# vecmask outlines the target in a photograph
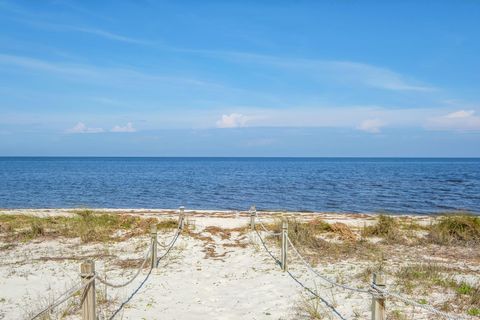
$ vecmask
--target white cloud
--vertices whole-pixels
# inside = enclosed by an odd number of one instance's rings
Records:
[[[131,122],[129,122],[125,125],[127,126],[121,126],[117,125],[113,127],[110,131],[112,132],[119,133],[130,133],[138,131],[133,127],[133,126]]]
[[[87,28],[73,26],[63,25],[58,25],[59,28],[64,28],[68,30],[69,29],[75,31],[92,34],[98,36],[108,39],[118,41],[130,43],[143,44],[150,44],[150,42],[144,40],[128,37],[101,29]]]
[[[477,113],[473,110],[460,110],[458,111],[452,112],[445,115],[432,118],[429,119],[426,126],[428,129],[439,130],[471,131],[475,131],[480,130],[480,116],[474,115]]]
[[[475,111],[473,110],[461,110],[459,111],[453,112],[446,115],[445,118],[456,119],[468,118],[474,115]]]
[[[423,92],[436,90],[435,88],[418,82],[390,69],[384,67],[353,61],[329,60],[315,59],[290,58],[239,52],[226,52],[204,51],[203,53],[239,62],[255,63],[284,69],[293,72],[299,72],[318,80],[322,80],[333,81],[339,83],[347,83],[355,85],[361,85],[380,89],[396,91],[416,91]],[[202,51],[197,52],[202,54]]]
[[[68,133],[100,133],[104,132],[104,129],[102,128],[92,128],[88,127],[82,122],[78,122],[75,126],[67,130]]]
[[[379,119],[368,119],[361,122],[357,129],[360,130],[371,133],[380,133],[381,128],[385,126],[386,124],[385,122]]]
[[[243,127],[245,126],[248,119],[247,117],[241,114],[235,113],[233,113],[229,115],[222,115],[221,119],[216,122],[217,127],[220,128],[232,128]]]
[[[28,57],[0,53],[0,65],[5,65],[9,67],[14,67],[29,70],[41,71],[55,75],[57,75],[78,81],[85,80],[90,83],[95,81],[104,84],[108,83],[110,85],[125,83],[128,84],[138,84],[141,80],[150,84],[160,82],[172,85],[186,85],[194,87],[202,87],[218,89],[225,87],[223,85],[194,78],[184,77],[178,77],[174,75],[151,74],[138,69],[134,69],[128,66],[115,68],[106,68],[88,64],[66,64]]]

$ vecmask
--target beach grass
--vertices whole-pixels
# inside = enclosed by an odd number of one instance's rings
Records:
[[[381,254],[376,244],[359,237],[356,234],[348,225],[337,222],[331,224],[319,218],[308,221],[304,221],[293,218],[288,218],[288,235],[294,246],[304,254],[310,258],[311,263],[316,264],[321,259],[337,260],[343,258],[348,258],[377,259]],[[282,221],[278,219],[272,223],[267,225],[267,229],[277,233],[281,231]],[[280,237],[276,236],[270,236],[269,239],[276,242],[280,242]],[[335,238],[336,240],[332,242],[330,238]],[[317,254],[321,251],[321,257]]]
[[[367,237],[374,236],[383,238],[386,242],[394,242],[394,241],[398,242],[401,238],[400,226],[400,222],[396,218],[382,214],[378,216],[376,223],[370,226],[365,226],[362,231],[362,236]]]
[[[431,226],[428,238],[433,242],[437,244],[444,245],[458,244],[463,245],[473,244],[476,245],[480,244],[480,217],[467,214],[456,214],[452,215],[445,215],[441,217],[439,221]]]
[[[175,228],[177,225],[177,221],[172,219],[159,220],[155,218],[144,218],[136,216],[123,214],[114,214],[86,209],[73,210],[74,216],[57,216],[41,217],[30,215],[0,215],[0,234],[10,241],[16,240],[27,241],[43,237],[55,237],[80,238],[82,242],[94,242],[121,241],[137,235],[146,234],[150,228],[152,224],[156,224],[158,230]]]

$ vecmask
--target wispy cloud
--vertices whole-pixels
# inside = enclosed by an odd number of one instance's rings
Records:
[[[231,128],[244,127],[246,124],[248,119],[245,115],[237,113],[233,113],[228,115],[224,114],[216,123],[217,128]]]
[[[77,134],[90,133],[103,133],[105,129],[101,128],[87,127],[87,125],[86,124],[82,122],[78,122],[76,125],[71,128],[67,129],[67,133]]]
[[[403,75],[387,68],[360,62],[317,59],[292,58],[239,52],[211,51],[193,50],[191,52],[215,56],[232,61],[240,63],[255,63],[284,69],[290,72],[301,72],[315,79],[323,79],[343,83],[357,84],[375,88],[396,91],[416,91],[425,92],[437,90],[434,87],[409,79]]]
[[[386,124],[385,122],[379,119],[368,119],[361,122],[357,129],[363,131],[370,133],[380,133],[382,126],[383,128]]]
[[[236,110],[235,113],[224,113],[220,119],[216,121],[216,126],[225,128],[240,127],[280,127],[303,128],[311,127],[336,128],[341,128],[365,131],[371,133],[380,133],[385,126],[390,128],[413,127],[422,128],[428,119],[439,113],[438,109],[430,108],[424,108],[410,109],[376,106],[324,106],[320,105],[316,107],[299,107],[286,109],[264,108],[249,108],[241,107],[231,108]]]
[[[172,85],[184,85],[218,88],[223,88],[223,85],[193,78],[184,77],[180,77],[173,75],[162,75],[149,73],[129,67],[110,68],[98,67],[94,65],[82,64],[67,64],[43,60],[35,58],[15,55],[3,54],[0,53],[0,64],[4,64],[10,67],[16,67],[31,70],[38,70],[68,77],[78,80],[98,81],[104,84],[112,84],[124,81],[131,83],[135,83],[138,81],[145,81],[151,84],[157,82],[163,82]]]
[[[137,131],[133,126],[131,122],[128,122],[125,126],[121,126],[117,125],[113,127],[110,131],[110,132],[119,133],[132,133]]]
[[[53,23],[47,20],[52,18],[50,17],[41,15],[37,13],[18,6],[15,6],[9,3],[0,2],[0,6],[14,14],[16,16],[13,20],[39,28],[52,31],[63,32],[69,32],[71,31],[89,34],[110,40],[128,43],[147,45],[153,44],[153,42],[124,35],[97,27],[91,27],[71,25],[69,24]],[[99,16],[92,12],[68,2],[64,1],[58,4],[66,5],[69,8],[91,15]]]
[[[83,134],[87,133],[90,134],[99,133],[103,133],[107,131],[100,127],[91,127],[87,126],[84,122],[78,122],[76,125],[66,130],[66,133],[75,134]],[[128,122],[125,126],[117,125],[116,125],[109,130],[109,132],[114,133],[132,133],[137,132],[136,128],[134,128],[132,123]]]
[[[457,110],[459,111],[452,112],[445,115],[430,118],[427,122],[426,126],[428,129],[439,130],[470,131],[480,131],[480,116],[477,116],[475,110]]]
[[[140,44],[147,45],[152,44],[152,42],[146,40],[129,37],[105,30],[97,28],[92,28],[80,27],[68,25],[56,25],[56,29],[64,31],[68,31],[70,30],[93,35],[101,37],[110,40],[118,41],[128,43]]]

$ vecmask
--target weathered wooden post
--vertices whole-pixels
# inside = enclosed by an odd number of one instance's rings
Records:
[[[95,279],[94,281],[95,273],[95,268],[94,261],[90,260],[87,260],[81,263],[80,272],[82,283],[90,282],[83,290],[81,297],[82,320],[96,320],[96,309],[95,286]]]
[[[185,224],[184,220],[185,216],[184,210],[184,206],[180,206],[179,209],[180,213],[179,211],[179,227],[182,231],[184,228],[184,224]]]
[[[386,320],[385,303],[385,296],[381,292],[377,290],[377,294],[372,295],[372,304],[371,308],[372,314],[372,320]],[[383,272],[373,273],[373,284],[381,289],[385,289],[386,281],[385,276]]]
[[[256,212],[256,206],[254,205],[252,205],[250,209],[250,223],[251,231],[254,231],[255,229],[255,218],[257,213]]]
[[[155,222],[151,227],[151,268],[156,268],[157,254],[157,226]]]
[[[281,245],[282,243],[281,258],[281,266],[283,271],[287,271],[287,257],[288,237],[288,223],[286,219],[284,218],[282,222],[282,232],[281,234],[282,238]]]

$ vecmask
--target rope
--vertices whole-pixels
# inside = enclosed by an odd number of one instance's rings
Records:
[[[158,246],[163,247],[161,248],[166,248],[170,247],[170,246],[172,243],[174,238],[172,238],[172,240],[166,245],[159,242],[158,239],[156,241]]]
[[[150,276],[153,269],[151,266],[144,280],[139,284],[139,285],[130,295],[113,313],[109,318],[109,320],[111,320],[122,310],[125,305],[131,301],[131,300],[138,292],[143,286],[146,282]],[[158,267],[159,262],[170,252],[179,237],[181,230],[179,227],[173,239],[170,243],[170,245],[166,252],[160,257],[157,259],[156,266]],[[147,260],[149,259],[145,259],[144,264]]]
[[[281,266],[281,264],[280,260],[278,260],[268,248],[265,243],[261,236],[256,228],[254,228],[254,229],[260,240],[264,248],[269,255],[270,255],[277,265]]]
[[[313,295],[322,301],[327,307],[331,309],[333,313],[337,315],[340,319],[345,320],[347,320],[335,309],[336,308],[329,303],[329,302],[324,299],[311,289],[310,288],[306,286],[288,270],[286,272],[288,273],[290,277],[306,290]]]
[[[156,263],[156,267],[158,267],[159,263],[170,251],[173,247],[179,237],[181,230],[179,229],[171,242],[171,244],[164,254],[158,258],[157,259]]]
[[[407,298],[397,293],[386,290],[379,287],[374,284],[372,284],[372,288],[376,290],[382,294],[386,296],[390,296],[397,299],[402,301],[407,304],[413,305],[414,307],[418,307],[428,311],[435,314],[439,315],[447,319],[455,320],[460,319],[470,319],[472,318],[461,316],[456,316],[446,313],[435,308],[433,306],[422,304]]]
[[[164,248],[167,248],[171,246],[175,240],[175,237],[178,232],[179,234],[180,228],[177,228],[175,232],[176,232],[176,233],[172,239],[167,245],[161,244],[158,240],[158,239],[156,240],[158,245]]]
[[[106,285],[110,287],[117,288],[125,287],[126,286],[133,282],[138,276],[148,260],[151,253],[151,245],[150,247],[146,253],[143,261],[135,274],[132,278],[125,282],[120,284],[116,284],[109,282],[106,280],[97,275],[95,276],[101,283]]]
[[[335,286],[342,288],[346,290],[355,291],[355,292],[371,294],[371,291],[366,289],[355,288],[342,284],[336,282],[322,275],[317,271],[311,267],[311,265],[306,261],[293,244],[290,238],[288,237],[287,236],[287,240],[293,250],[307,268],[309,270],[316,275],[327,282]]]
[[[31,318],[29,319],[33,320],[38,318],[48,312],[49,312],[55,308],[59,305],[66,301],[70,298],[77,292],[83,289],[94,281],[95,277],[91,277],[93,278],[84,283],[78,283],[63,293],[55,300],[48,306],[41,311],[39,312]]]
[[[119,288],[124,287],[128,285],[134,281],[138,276],[143,268],[144,268],[146,263],[150,260],[149,257],[151,253],[152,248],[150,246],[145,255],[142,263],[133,277],[129,280],[125,282],[120,284],[116,284],[109,282],[106,280],[97,275],[96,278],[102,283],[108,286],[115,288]],[[158,266],[158,263],[160,259],[168,253],[179,235],[179,228],[177,228],[176,233],[170,242],[166,247],[168,247],[167,251],[161,258],[157,259],[156,266]],[[156,240],[158,244],[159,244],[158,240]]]
[[[31,320],[37,319],[41,316],[50,311],[70,298],[77,292],[89,285],[96,279],[103,284],[110,287],[117,288],[125,287],[134,281],[138,276],[148,260],[151,253],[152,247],[150,246],[145,255],[142,263],[133,277],[124,283],[116,284],[109,282],[96,274],[88,281],[84,283],[78,283],[63,293],[57,298],[52,303],[32,317]],[[177,240],[181,232],[181,227],[183,217],[180,217],[179,225],[174,236],[168,245],[163,245],[159,243],[157,238],[156,240],[159,245],[163,247],[169,247],[166,251],[156,262],[156,266],[158,266],[159,262],[169,253]],[[148,279],[152,271],[152,267],[150,267],[148,274],[136,289],[132,293],[127,300],[123,302],[120,306],[112,315],[109,319],[113,319],[124,306],[125,304],[129,302],[140,289]]]
[[[264,231],[272,236],[278,236],[282,234],[281,232],[276,233],[271,231],[267,229],[261,221],[257,220],[259,225],[261,226]]]
[[[320,296],[315,292],[306,286],[299,280],[289,271],[285,271],[288,273],[290,277],[306,290],[310,293],[316,297],[330,309],[331,309],[333,313],[337,315],[340,319],[345,320],[346,320],[330,303]],[[267,253],[273,258],[276,263],[276,264],[281,265],[281,263],[271,252],[266,245],[266,244],[260,235],[257,229],[255,227],[254,229]]]
[[[109,318],[109,320],[112,320],[123,308],[135,295],[143,286],[146,282],[151,274],[153,268],[150,268],[148,272],[148,273],[144,279],[140,284],[131,294],[114,312]]]

